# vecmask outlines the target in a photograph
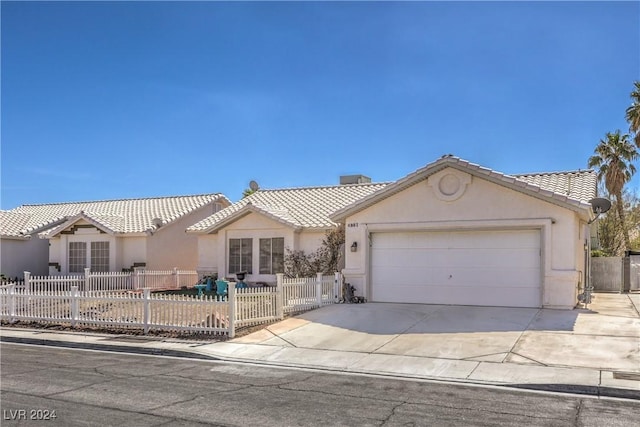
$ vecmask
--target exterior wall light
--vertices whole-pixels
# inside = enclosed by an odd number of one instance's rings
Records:
[[[351,247],[351,252],[357,252],[358,245],[357,242],[354,241],[351,246],[350,249]]]

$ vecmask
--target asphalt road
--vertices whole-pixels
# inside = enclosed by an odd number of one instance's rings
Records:
[[[208,425],[241,426],[510,426],[630,426],[640,424],[640,402],[482,387],[266,367],[243,364],[135,355],[2,343],[0,347],[1,426],[185,426]]]

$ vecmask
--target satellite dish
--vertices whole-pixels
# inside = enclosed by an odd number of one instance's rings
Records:
[[[592,206],[593,212],[598,215],[605,213],[611,208],[611,201],[605,198],[594,198],[589,201],[589,202]]]
[[[253,191],[257,191],[259,188],[259,186],[257,182],[253,180],[251,180],[249,184],[250,189]]]

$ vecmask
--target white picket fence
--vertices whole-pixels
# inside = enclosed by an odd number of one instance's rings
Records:
[[[280,320],[287,313],[304,311],[340,301],[342,277],[337,273],[333,276],[319,276],[308,279],[287,279],[278,274],[276,287],[236,289],[234,283],[229,284],[227,298],[204,296],[196,298],[183,295],[154,294],[147,288],[140,292],[81,290],[77,283],[68,290],[44,291],[26,287],[20,288],[13,284],[0,286],[0,320],[12,323],[19,321],[60,324],[69,324],[74,327],[97,326],[108,328],[129,328],[142,329],[146,335],[150,330],[175,331],[186,333],[202,333],[235,336],[236,328]]]
[[[179,289],[184,286],[190,287],[196,284],[199,279],[197,271],[175,269],[163,271],[137,269],[132,272],[92,272],[87,268],[82,275],[56,276],[32,276],[30,272],[26,272],[23,286],[27,289],[45,292],[59,292],[70,291],[75,285],[80,291],[93,292],[135,290],[145,289],[158,290]]]
[[[278,280],[282,280],[284,307],[285,313],[292,313],[311,309],[334,303],[340,296],[340,290],[336,286],[336,277],[326,276],[319,274],[314,278],[285,278],[279,275]]]

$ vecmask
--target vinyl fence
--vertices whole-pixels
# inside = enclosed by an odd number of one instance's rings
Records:
[[[237,328],[279,320],[287,313],[303,311],[338,302],[341,296],[342,277],[337,273],[333,276],[319,276],[309,279],[286,279],[278,274],[276,287],[236,289],[234,284],[230,282],[227,297],[202,296],[195,298],[183,295],[154,294],[146,287],[142,292],[122,291],[84,291],[76,284],[69,290],[51,290],[43,291],[28,287],[18,288],[14,283],[0,287],[0,320],[9,322],[24,321],[70,325],[74,327],[93,326],[117,328],[142,329],[145,334],[152,330],[234,336]]]
[[[62,292],[69,291],[76,286],[80,291],[93,292],[137,290],[147,289],[156,290],[180,289],[185,286],[194,286],[198,281],[199,277],[197,271],[172,269],[174,270],[156,271],[138,269],[132,272],[92,272],[87,268],[82,275],[54,276],[32,276],[30,272],[24,272],[25,276],[23,286],[32,291],[53,292]]]

